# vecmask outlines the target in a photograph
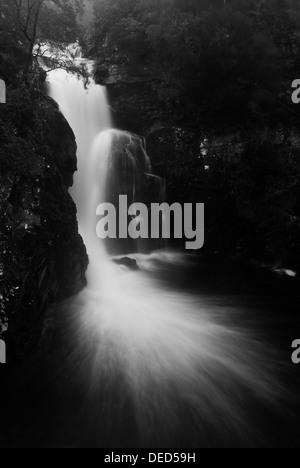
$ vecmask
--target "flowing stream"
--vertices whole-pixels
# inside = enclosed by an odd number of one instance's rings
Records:
[[[263,331],[252,325],[258,311],[249,309],[246,296],[238,301],[220,299],[220,295],[205,291],[205,274],[197,278],[193,257],[165,250],[150,254],[137,254],[130,256],[137,261],[140,271],[132,271],[114,263],[104,242],[96,237],[96,206],[108,198],[112,200],[119,192],[137,199],[146,180],[150,181],[150,190],[157,199],[162,188],[158,179],[152,174],[143,139],[118,130],[113,130],[105,88],[92,83],[85,89],[82,81],[62,71],[53,71],[49,77],[49,93],[58,103],[75,134],[78,147],[78,169],[72,194],[77,206],[79,226],[89,254],[88,287],[78,296],[56,308],[49,322],[49,334],[53,328],[55,349],[43,363],[49,388],[54,388],[56,409],[60,415],[60,429],[55,429],[55,436],[50,445],[96,447],[195,447],[268,445],[273,418],[288,411],[283,409],[283,401],[290,397],[282,382],[279,358],[269,342],[265,340]],[[53,402],[49,401],[45,421],[51,420]],[[50,377],[49,366],[55,368],[55,386]],[[187,284],[181,284],[189,277]]]

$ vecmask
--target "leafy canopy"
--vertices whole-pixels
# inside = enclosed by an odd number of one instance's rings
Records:
[[[185,110],[185,120],[188,113],[193,120],[198,114],[212,121],[224,118],[236,120],[242,117],[269,119],[272,114],[276,119],[276,109],[285,107],[287,100],[286,91],[290,86],[290,76],[296,76],[300,69],[300,3],[296,0],[114,0],[95,0],[95,18],[93,42],[98,49],[98,55],[105,54],[120,56],[134,69],[147,68],[162,80],[157,95],[163,100],[170,100],[172,105],[179,104],[181,115]]]
[[[80,32],[77,20],[78,15],[82,12],[82,6],[80,0],[0,0],[0,73],[3,78],[9,81],[17,80],[21,75],[23,80],[27,82],[29,73],[35,71],[32,67],[37,58],[42,55],[41,49],[37,46],[46,43],[57,48],[65,49],[66,44],[75,42],[78,39]],[[63,65],[54,61],[52,65],[56,66]]]

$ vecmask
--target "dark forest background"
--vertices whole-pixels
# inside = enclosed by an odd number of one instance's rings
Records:
[[[248,258],[260,262],[283,264],[295,267],[299,266],[300,255],[299,116],[299,109],[291,101],[291,82],[300,76],[300,4],[293,0],[157,0],[107,1],[96,1],[94,27],[88,43],[91,56],[98,58],[97,79],[108,86],[118,126],[146,135],[150,155],[156,171],[167,177],[168,201],[206,201],[206,251],[228,256]]]
[[[78,41],[85,57],[95,60],[95,80],[108,88],[115,126],[145,136],[154,172],[166,178],[168,202],[204,202],[206,206],[206,253],[285,268],[299,269],[300,262],[300,108],[291,102],[292,81],[300,77],[300,3],[296,0],[100,0],[82,2],[75,0],[0,0],[0,77],[7,83],[7,105],[0,105],[0,169],[1,315],[3,323],[13,319],[12,329],[22,330],[22,344],[17,351],[20,355],[33,344],[32,327],[36,328],[36,337],[40,337],[42,311],[55,300],[70,296],[82,287],[87,260],[85,250],[77,231],[75,207],[67,192],[77,163],[74,136],[53,102],[46,97],[44,64],[50,69],[62,67],[86,77],[85,67],[75,66],[72,58],[57,56],[57,50],[64,51],[68,44]],[[19,334],[12,332],[10,339],[14,341]],[[41,46],[47,42],[47,53]]]

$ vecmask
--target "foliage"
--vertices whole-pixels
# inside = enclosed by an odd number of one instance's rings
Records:
[[[201,142],[206,135],[211,140],[217,138],[225,148],[227,135],[245,134],[246,148],[238,161],[233,162],[220,155],[207,162],[199,159],[199,149],[191,157],[189,145],[175,157],[167,159],[166,173],[169,202],[204,201],[206,205],[206,247],[209,251],[236,255],[268,261],[286,262],[292,265],[300,265],[300,198],[299,145],[292,145],[288,140],[300,123],[298,109],[291,101],[291,82],[300,75],[300,3],[296,0],[151,0],[96,0],[94,32],[92,45],[97,59],[105,57],[108,62],[125,65],[136,76],[149,75],[149,79],[154,78],[156,95],[151,95],[158,110],[163,108],[167,125],[172,118],[174,125],[190,129]],[[282,141],[274,141],[282,131]],[[149,121],[149,129],[156,122]]]
[[[45,49],[41,46],[46,43],[54,48],[64,50],[67,44],[74,42],[79,39],[80,31],[77,21],[77,16],[81,11],[81,2],[77,0],[0,0],[0,75],[10,83],[19,81],[28,82],[38,70],[38,59],[45,54]],[[66,62],[65,57],[58,61],[55,56],[47,54],[48,60],[52,61],[53,67],[64,67],[69,66],[74,68],[74,64]]]
[[[252,120],[271,121],[277,118],[277,108],[285,109],[287,102],[287,73],[293,73],[294,78],[300,70],[300,36],[299,32],[300,10],[299,2],[287,0],[152,0],[97,0],[95,6],[95,28],[93,41],[98,47],[99,55],[104,45],[108,54],[122,54],[124,60],[136,69],[146,67],[162,79],[158,91],[158,98],[177,108],[178,113],[191,120],[212,122],[233,121],[240,118]]]

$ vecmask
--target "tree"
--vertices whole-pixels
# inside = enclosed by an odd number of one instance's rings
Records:
[[[66,66],[72,67],[73,63],[67,63],[65,58],[61,61],[57,58],[57,54],[53,55],[54,48],[63,50],[67,44],[74,43],[79,37],[80,32],[77,21],[77,16],[81,11],[81,2],[78,0],[0,0],[1,11],[0,20],[0,51],[4,54],[9,54],[12,46],[14,51],[18,51],[19,57],[22,57],[21,63],[22,67],[21,74],[21,78],[23,82],[28,82],[29,74],[37,63],[39,58],[47,58],[48,62],[52,60],[53,67]]]
[[[293,0],[182,0],[96,0],[95,7],[94,50],[98,50],[98,57],[105,50],[104,55],[123,57],[123,61],[137,71],[146,69],[158,78],[158,99],[178,106],[178,114],[193,121],[205,119],[215,123],[224,119],[237,122],[242,117],[253,121],[271,119],[277,114],[276,109],[285,108],[289,84],[286,83],[287,76],[297,76],[300,66],[300,36],[299,32],[300,4]]]

